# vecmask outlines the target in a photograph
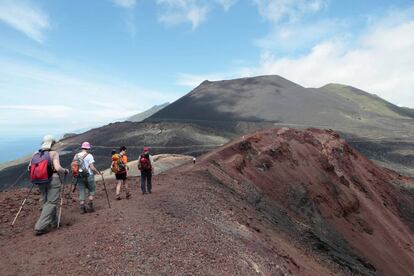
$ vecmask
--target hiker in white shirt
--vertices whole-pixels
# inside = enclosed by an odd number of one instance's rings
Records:
[[[94,174],[103,174],[99,171],[98,171],[94,165],[95,161],[93,156],[90,152],[91,146],[89,142],[83,142],[81,148],[82,146],[82,151],[75,155],[74,159],[81,159],[83,163],[82,167],[79,171],[79,175],[77,181],[79,188],[80,214],[83,214],[87,212],[94,212],[94,208],[93,203],[94,197],[96,194],[96,187],[94,178]],[[86,208],[85,204],[85,198],[86,188],[88,191],[88,198],[89,200]],[[82,171],[86,169],[86,172]]]

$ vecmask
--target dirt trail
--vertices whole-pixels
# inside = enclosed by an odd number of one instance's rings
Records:
[[[107,184],[111,187],[112,209],[108,209],[101,186],[96,202],[96,212],[83,215],[78,214],[77,204],[71,201],[63,207],[62,228],[38,237],[33,235],[32,228],[36,220],[40,205],[38,201],[39,195],[32,196],[15,228],[11,229],[9,224],[15,211],[24,195],[24,191],[9,192],[1,194],[2,222],[0,232],[1,254],[0,275],[39,275],[64,273],[70,275],[88,274],[101,275],[167,275],[194,274],[212,275],[225,274],[231,275],[240,274],[287,275],[299,273],[303,267],[299,269],[292,259],[300,255],[307,271],[321,271],[329,275],[329,270],[316,263],[312,257],[305,256],[298,249],[290,248],[289,243],[281,237],[279,242],[297,255],[293,257],[283,250],[283,246],[270,242],[269,237],[261,232],[247,227],[238,220],[261,220],[250,206],[241,201],[228,202],[222,187],[216,185],[207,186],[205,181],[210,181],[209,176],[200,172],[185,173],[179,172],[155,176],[153,194],[143,196],[137,188],[135,181],[129,181],[133,186],[133,195],[131,200],[113,201],[113,182]],[[245,216],[239,217],[239,212]]]

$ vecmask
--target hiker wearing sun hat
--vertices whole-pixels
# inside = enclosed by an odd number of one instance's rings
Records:
[[[94,210],[93,201],[96,194],[96,189],[94,177],[94,174],[103,174],[97,170],[94,164],[95,162],[93,155],[90,153],[91,145],[89,142],[83,142],[81,146],[82,151],[78,153],[74,156],[73,160],[79,164],[78,167],[77,181],[79,188],[80,214],[83,214],[87,212],[93,212]],[[86,188],[88,191],[88,203],[86,208],[85,204],[85,198]]]
[[[30,162],[29,167],[32,183],[37,184],[38,187],[43,197],[43,205],[41,214],[35,225],[35,234],[40,235],[46,233],[57,226],[57,206],[59,201],[61,188],[61,183],[57,174],[58,173],[63,173],[67,174],[69,171],[61,166],[58,152],[51,149],[56,142],[52,135],[47,135],[43,137],[40,149],[33,156]],[[43,170],[45,170],[45,174],[49,177],[40,182],[36,182],[36,176],[43,174],[38,170]],[[38,165],[43,161],[46,166]]]

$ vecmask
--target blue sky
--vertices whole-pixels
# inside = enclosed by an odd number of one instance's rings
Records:
[[[77,0],[70,1],[53,0],[0,0],[0,136],[32,137],[49,133],[58,134],[115,121],[145,110],[156,104],[173,101],[187,93],[205,79],[217,80],[268,74],[277,74],[308,87],[318,87],[331,82],[349,84],[378,95],[396,104],[414,107],[414,1],[400,0],[395,1],[273,0]]]

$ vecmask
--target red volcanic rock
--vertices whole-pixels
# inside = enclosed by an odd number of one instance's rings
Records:
[[[334,131],[313,129],[302,131],[284,128],[265,130],[234,141],[198,159],[196,164],[189,163],[153,177],[153,194],[142,196],[136,178],[129,178],[133,197],[129,200],[114,201],[114,180],[107,181],[112,207],[108,208],[101,181],[97,183],[96,213],[82,215],[78,214],[77,193],[65,197],[62,215],[62,228],[36,238],[31,231],[39,214],[39,193],[32,195],[15,227],[11,228],[10,223],[22,200],[27,193],[27,189],[0,193],[0,275],[32,274],[107,275],[181,275],[185,274],[214,275],[411,275],[414,270],[414,180],[379,167],[350,147]]]
[[[273,207],[263,212],[270,214],[275,211],[285,214],[291,221],[300,223],[306,226],[316,238],[324,242],[321,249],[331,255],[332,260],[348,266],[351,271],[365,273],[372,273],[376,270],[383,275],[412,275],[414,271],[414,189],[413,180],[386,169],[377,166],[348,145],[338,134],[330,130],[309,129],[304,131],[283,128],[263,131],[234,142],[219,150],[204,157],[204,162],[209,163],[210,170],[220,181],[244,197],[256,200],[258,208],[262,208],[259,203],[264,200]],[[295,231],[287,221],[280,229],[295,235]],[[303,244],[315,242],[311,240]],[[299,230],[298,235],[304,234]]]

